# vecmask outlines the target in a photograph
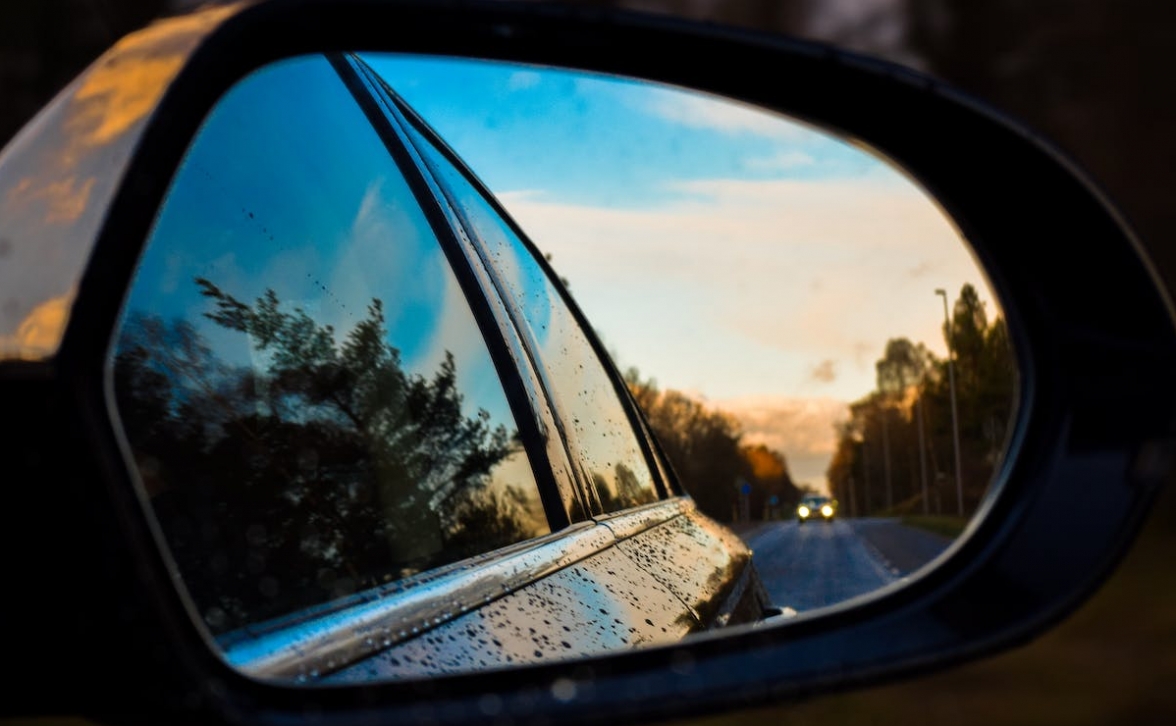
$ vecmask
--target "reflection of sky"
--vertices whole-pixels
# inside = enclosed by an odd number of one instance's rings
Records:
[[[7,144],[0,162],[0,359],[38,359],[55,354],[70,313],[76,287],[126,163],[160,95],[166,89],[196,42],[237,8],[222,6],[156,22],[118,42]]]
[[[549,335],[549,325],[552,314],[549,296],[543,292],[548,281],[539,265],[522,263],[515,245],[521,244],[513,234],[508,237],[504,226],[496,219],[497,215],[468,182],[430,142],[410,125],[407,130],[418,148],[431,164],[435,172],[441,176],[454,196],[453,202],[459,206],[474,226],[485,250],[492,260],[496,276],[514,292],[514,301],[529,324],[538,343],[545,346]],[[484,224],[477,220],[488,220]]]
[[[219,105],[193,145],[160,216],[133,286],[129,309],[191,320],[212,343],[217,354],[235,364],[253,361],[244,335],[224,330],[201,316],[212,308],[192,280],[203,276],[236,298],[250,304],[271,287],[287,308],[301,307],[321,325],[333,325],[338,343],[365,317],[373,297],[383,301],[389,342],[400,350],[405,370],[432,378],[447,350],[455,355],[459,380],[466,397],[467,416],[477,407],[487,408],[498,423],[511,420],[496,376],[462,294],[418,206],[383,145],[325,59],[312,57],[271,67],[238,85]],[[300,101],[313,92],[314,104]]]
[[[643,461],[639,446],[630,429],[619,424],[626,419],[618,400],[595,355],[541,267],[483,197],[432,145],[414,130],[409,130],[419,147],[446,182],[456,205],[460,207],[482,243],[509,295],[516,304],[539,349],[562,414],[577,432],[575,444],[587,469],[610,483],[613,496],[617,494],[616,467],[622,464],[635,474],[642,487],[652,492],[652,478]]]
[[[819,179],[879,174],[877,163],[849,146],[796,125],[784,125],[740,107],[716,105],[694,97],[633,82],[546,69],[536,72],[508,65],[375,54],[364,59],[423,116],[496,192],[530,190],[566,203],[645,209],[681,196],[670,184],[685,178],[714,177]],[[715,144],[715,123],[729,131],[722,144]]]
[[[757,438],[785,451],[799,480],[820,482],[833,445],[833,421],[846,417],[844,405],[875,387],[874,365],[889,338],[907,336],[944,356],[942,306],[933,289],[943,286],[955,295],[966,281],[978,287],[992,317],[999,313],[988,287],[951,223],[902,174],[846,142],[769,114],[702,96],[616,79],[502,64],[384,55],[365,58],[483,179],[554,264],[622,367],[634,364],[664,387],[690,392],[736,412]]]

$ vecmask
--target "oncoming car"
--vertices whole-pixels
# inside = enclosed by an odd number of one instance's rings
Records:
[[[826,522],[832,521],[836,512],[836,501],[826,496],[818,496],[814,495],[803,497],[796,510],[798,523],[803,523],[809,520],[819,517]]]

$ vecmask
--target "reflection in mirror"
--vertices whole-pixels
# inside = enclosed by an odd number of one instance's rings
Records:
[[[497,377],[467,303],[402,175],[325,58],[286,63],[256,74],[225,97],[193,145],[159,216],[132,288],[115,352],[114,387],[120,414],[143,483],[194,602],[212,633],[221,633],[357,592],[549,531],[535,481]],[[294,88],[314,90],[316,104],[303,108]]]
[[[606,344],[684,486],[704,513],[738,531],[755,552],[756,566],[775,603],[804,612],[868,593],[915,571],[945,550],[982,503],[1002,457],[1014,412],[1017,369],[1004,318],[991,288],[949,217],[899,169],[837,137],[756,109],[689,92],[621,79],[492,63],[386,55],[367,58],[373,67],[465,160],[550,261]]]
[[[696,93],[631,80],[497,63],[374,54],[293,59],[264,68],[237,84],[209,114],[177,172],[135,273],[111,356],[112,391],[131,466],[200,626],[230,664],[255,677],[298,682],[348,682],[460,672],[674,642],[692,633],[837,605],[902,580],[942,555],[990,495],[1015,412],[1017,371],[1003,316],[989,286],[949,219],[896,168],[846,141],[769,113]]]

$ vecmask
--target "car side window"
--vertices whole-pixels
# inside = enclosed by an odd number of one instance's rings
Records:
[[[550,531],[536,481],[498,372],[469,302],[403,173],[328,60],[317,55],[268,66],[235,86],[210,114],[187,153],[152,230],[125,305],[111,363],[114,397],[130,457],[188,592],[212,632],[220,633],[340,598]]]
[[[468,178],[415,127],[409,133],[435,174],[441,178],[453,202],[478,240],[507,298],[514,302],[543,363],[543,376],[565,426],[565,435],[591,489],[605,513],[652,502],[658,498],[652,474],[640,444],[610,376],[574,316],[534,254]]]

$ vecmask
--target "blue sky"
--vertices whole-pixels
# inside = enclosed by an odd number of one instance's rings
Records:
[[[457,152],[496,195],[541,250],[553,254],[553,263],[621,366],[635,365],[665,388],[683,390],[739,416],[749,436],[785,452],[795,477],[819,486],[833,446],[833,422],[846,417],[846,404],[874,388],[874,364],[890,337],[906,336],[943,355],[941,304],[933,289],[943,286],[955,295],[964,283],[976,284],[992,318],[998,312],[986,282],[949,218],[901,172],[858,145],[773,114],[696,93],[617,78],[525,66],[412,56],[372,55],[364,58]]]
[[[480,407],[490,412],[495,422],[514,428],[502,388],[466,301],[432,232],[403,177],[354,100],[322,56],[273,65],[241,82],[220,102],[190,148],[160,214],[136,274],[126,309],[191,321],[221,359],[236,365],[265,366],[267,359],[244,334],[222,328],[203,316],[214,309],[194,282],[195,277],[207,278],[227,293],[250,305],[271,288],[287,309],[302,308],[321,325],[332,325],[339,345],[368,312],[372,299],[382,300],[389,343],[398,350],[405,370],[432,379],[448,351],[454,354],[469,416]],[[305,105],[304,94],[312,94],[318,102]]]
[[[651,208],[684,195],[672,183],[686,178],[822,179],[884,174],[888,171],[843,142],[795,124],[782,124],[757,112],[728,104],[719,105],[699,96],[619,78],[473,61],[384,54],[364,56],[374,69],[453,146],[492,189],[502,191],[532,190],[563,202],[615,208]]]

